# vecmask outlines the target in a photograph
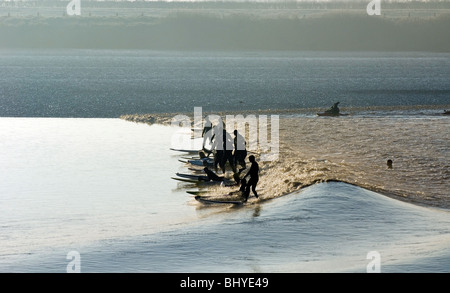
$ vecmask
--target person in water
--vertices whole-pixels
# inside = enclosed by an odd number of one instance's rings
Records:
[[[248,157],[250,162],[251,162],[251,166],[249,171],[247,173],[243,178],[244,179],[248,176],[250,176],[250,180],[248,182],[246,186],[245,195],[244,194],[245,202],[248,198],[250,193],[250,187],[252,191],[256,198],[258,198],[257,192],[256,191],[256,187],[259,180],[259,166],[255,159],[256,158],[252,155]]]
[[[387,163],[388,169],[392,169],[393,167],[393,162],[390,158],[388,161],[387,159]]]
[[[338,108],[338,104],[341,102],[336,102],[330,109],[325,112],[327,113],[337,115],[340,113],[340,109]]]

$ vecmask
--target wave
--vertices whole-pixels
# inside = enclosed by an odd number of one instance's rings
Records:
[[[170,272],[340,272],[365,272],[370,261],[366,258],[370,252],[378,252],[381,258],[381,272],[447,272],[450,259],[450,252],[446,244],[449,240],[449,212],[418,207],[345,183],[333,182],[313,185],[276,200],[257,203],[241,208],[231,208],[216,207],[218,213],[190,227],[168,233],[157,239],[143,239],[147,246],[135,256],[132,249],[125,249],[121,261],[127,263],[131,261],[143,270]],[[152,265],[144,259],[139,260],[145,250],[146,255],[151,255]],[[438,256],[442,259],[439,263],[432,264],[432,260]],[[194,250],[196,255],[189,254]]]
[[[411,108],[396,108],[395,113],[404,113],[400,115],[374,114],[355,115],[338,118],[327,118],[304,115],[284,115],[280,116],[279,143],[279,158],[274,161],[260,162],[260,181],[258,185],[266,198],[276,198],[296,191],[316,183],[336,181],[352,184],[398,199],[422,205],[450,208],[448,170],[450,164],[448,156],[449,147],[447,125],[449,117],[433,110],[424,115],[420,107],[414,106],[412,111],[419,115],[411,115]],[[169,115],[148,115],[122,116],[123,119],[138,122],[166,123],[171,120]],[[226,192],[222,187],[209,188],[211,196],[221,196]],[[386,160],[393,160],[393,168],[388,168]],[[262,150],[256,149],[257,154]]]
[[[420,271],[441,272],[447,271],[450,260],[450,252],[445,244],[449,241],[449,212],[418,207],[345,183],[332,182],[313,185],[279,199],[257,203],[241,208],[232,208],[216,207],[218,213],[190,227],[168,233],[157,239],[146,239],[145,255],[151,255],[152,265],[144,259],[139,260],[142,254],[125,253],[134,249],[125,249],[122,261],[135,263],[144,270],[171,272],[352,272],[366,272],[368,252],[376,251],[381,255],[381,272],[416,272]],[[442,257],[441,262],[423,267],[421,265],[438,256]],[[196,255],[189,254],[194,250]]]
[[[448,247],[450,220],[448,211],[420,207],[391,199],[365,189],[342,183],[323,183],[314,185],[279,199],[245,206],[240,208],[216,207],[217,212],[200,220],[159,233],[128,238],[112,239],[80,248],[82,259],[82,272],[258,272],[365,272],[374,268],[370,265],[374,260],[368,256],[378,255],[380,272],[449,272],[450,252]],[[50,257],[41,257],[34,263],[28,259],[18,266],[30,271],[47,271],[60,270],[67,265],[57,252],[53,251]],[[10,271],[21,270],[13,266],[4,268]],[[199,209],[199,215],[205,210]],[[438,258],[440,262],[432,262]]]
[[[448,175],[447,171],[450,164],[447,155],[449,148],[447,137],[449,133],[445,131],[446,118],[438,118],[430,117],[421,119],[409,118],[400,119],[384,117],[380,118],[353,117],[346,119],[292,118],[281,120],[280,143],[281,161],[270,163],[267,169],[271,177],[278,178],[282,176],[285,185],[295,187],[295,181],[309,184],[313,181],[337,180],[353,184],[407,201],[423,204],[448,208],[450,202],[446,190],[449,190]],[[394,161],[392,170],[386,165],[389,159]]]

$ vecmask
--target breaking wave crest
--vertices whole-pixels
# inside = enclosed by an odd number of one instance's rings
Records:
[[[423,205],[450,208],[450,202],[447,194],[450,189],[449,170],[450,163],[448,154],[450,149],[449,140],[448,117],[440,115],[411,115],[411,108],[409,114],[403,115],[353,115],[335,118],[316,117],[312,115],[282,113],[280,117],[279,146],[279,158],[275,161],[260,162],[260,179],[258,186],[262,193],[262,197],[268,199],[279,197],[319,182],[340,181],[355,185],[399,199]],[[152,115],[150,120],[148,117],[130,115],[121,117],[130,121],[143,122],[164,123],[168,121],[167,115]],[[226,190],[222,187],[208,187],[212,195],[223,195]],[[393,168],[387,168],[388,159],[393,160]]]

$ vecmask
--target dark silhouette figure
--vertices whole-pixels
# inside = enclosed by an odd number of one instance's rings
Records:
[[[258,198],[257,192],[256,191],[256,187],[259,180],[259,166],[255,159],[256,158],[252,155],[248,157],[250,162],[251,162],[251,166],[250,169],[244,177],[243,179],[244,179],[248,176],[250,176],[250,179],[247,184],[246,188],[245,195],[244,194],[245,202],[248,198],[250,193],[250,187],[252,191],[256,198]]]
[[[224,177],[221,177],[216,174],[210,170],[206,167],[205,166],[204,171],[207,175],[209,180],[212,181],[223,181],[224,179]]]
[[[325,113],[331,114],[334,115],[338,115],[340,113],[340,109],[338,108],[338,104],[341,102],[336,102],[330,109],[325,111]]]
[[[246,179],[241,179],[240,182],[241,186],[240,187],[239,192],[243,195],[246,189],[247,183]]]
[[[215,125],[212,130],[213,131],[212,140],[212,151],[214,151],[214,163],[215,171],[217,172],[219,164],[222,162],[223,154],[224,154],[223,143],[223,135],[220,135],[223,129],[222,123],[218,123],[220,124]]]
[[[222,170],[224,174],[225,172],[225,166],[228,161],[234,173],[236,173],[234,162],[233,153],[233,148],[231,135],[224,129],[223,134],[222,143],[223,141],[222,150],[223,148],[221,160],[219,162],[220,167]]]
[[[393,162],[390,158],[388,161],[387,159],[387,165],[389,169],[392,169],[393,167]]]
[[[246,164],[245,159],[247,156],[246,146],[246,142],[243,136],[239,134],[237,130],[234,130],[234,136],[235,134],[234,143],[234,162],[236,169],[238,164],[243,168],[238,171],[242,172],[246,168]]]
[[[240,182],[240,187],[238,191],[234,191],[229,193],[229,195],[233,195],[237,194],[243,196],[245,196],[246,192],[246,188],[247,184],[246,179],[242,179],[238,181]]]
[[[212,145],[213,133],[213,127],[211,121],[210,122],[209,117],[208,115],[205,119],[205,122],[204,127],[202,131],[203,142],[202,145],[202,149],[206,151],[205,146],[205,145],[208,139]],[[210,152],[211,151],[207,152],[210,153]]]

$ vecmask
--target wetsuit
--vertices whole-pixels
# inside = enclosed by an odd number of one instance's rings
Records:
[[[204,169],[204,170],[207,175],[209,180],[214,181],[223,181],[224,179],[224,178],[217,175],[213,172],[207,168]]]
[[[253,161],[251,166],[250,169],[244,178],[248,176],[250,176],[251,177],[247,184],[245,195],[246,199],[248,197],[250,192],[250,187],[255,197],[259,198],[258,197],[256,190],[256,187],[259,180],[259,166],[256,161]]]
[[[232,141],[231,137],[224,129],[223,133],[223,137],[222,144],[223,142],[222,149],[223,149],[222,154],[221,161],[220,159],[219,164],[223,172],[225,173],[225,165],[227,161],[229,162],[232,169],[235,173],[235,167],[233,158]]]
[[[245,139],[239,134],[237,133],[234,139],[234,163],[236,168],[238,163],[243,169],[241,170],[244,170],[246,166],[245,159],[247,155]]]

